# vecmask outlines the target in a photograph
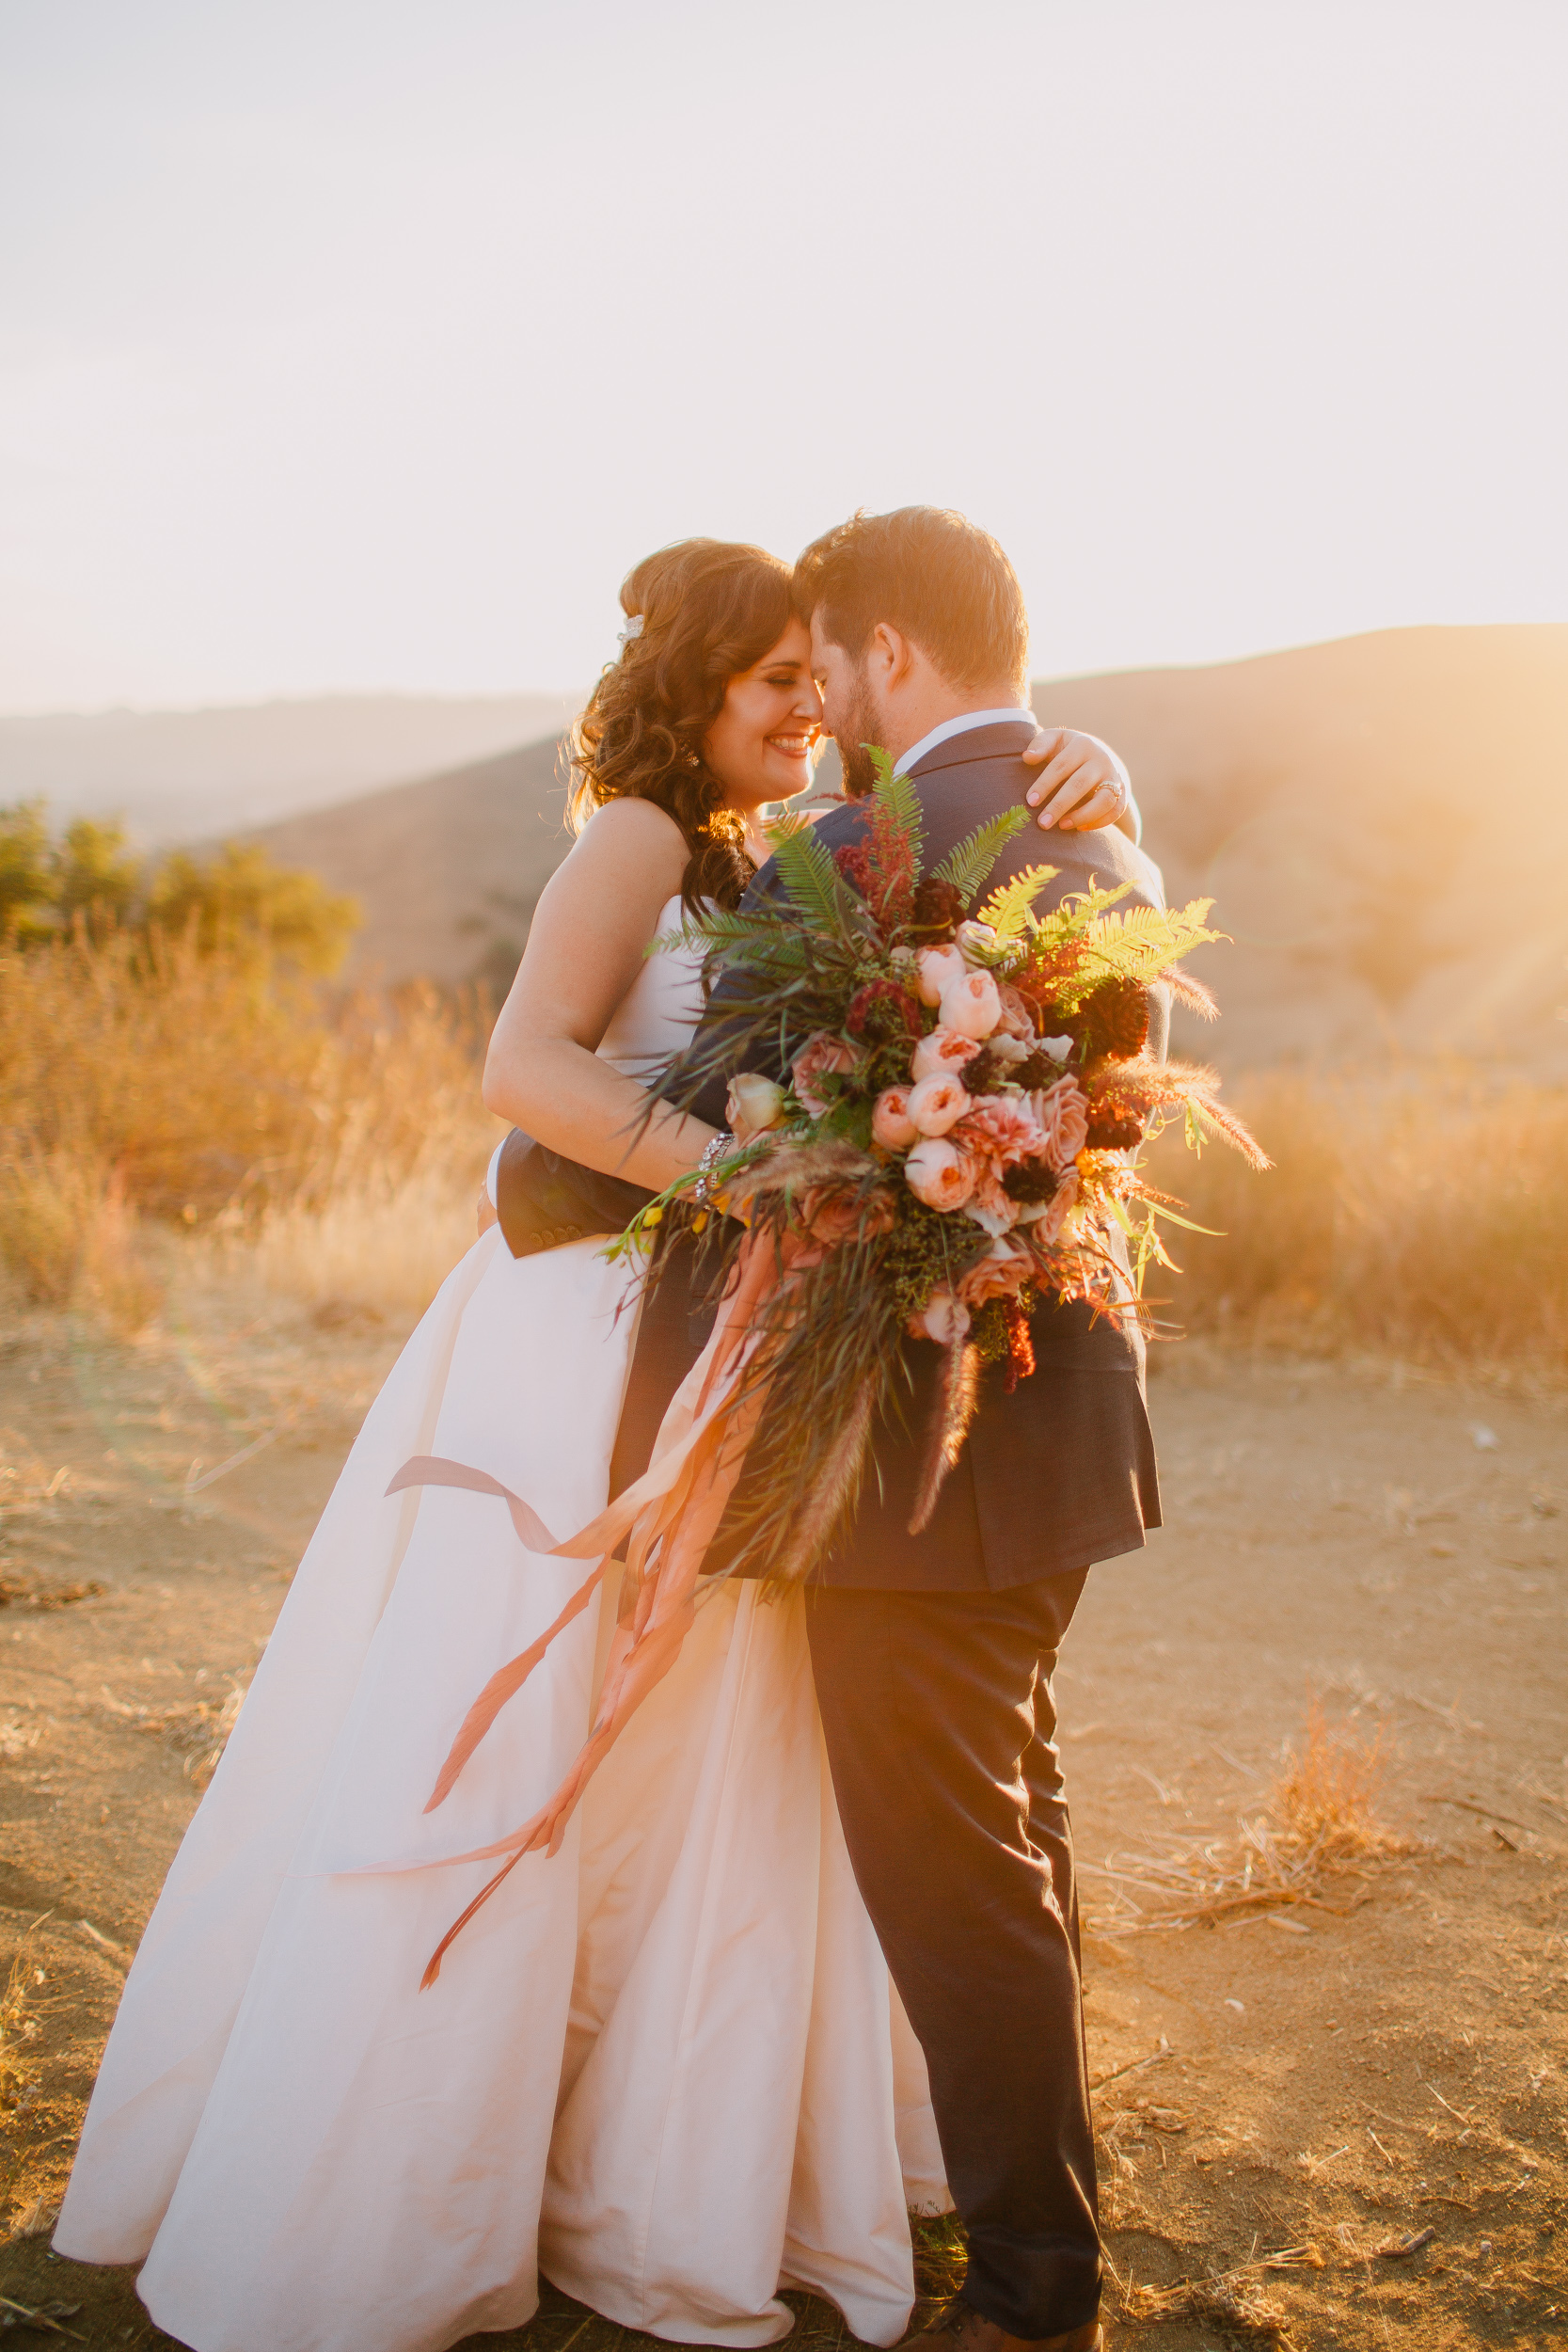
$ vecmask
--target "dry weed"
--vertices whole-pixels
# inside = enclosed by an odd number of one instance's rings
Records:
[[[1185,1271],[1169,1282],[1167,1312],[1183,1327],[1331,1347],[1351,1343],[1442,1359],[1526,1358],[1561,1370],[1568,1360],[1568,1092],[1544,1085],[1494,1082],[1466,1067],[1421,1068],[1352,1077],[1279,1073],[1235,1088],[1237,1104],[1277,1164],[1260,1180],[1230,1153],[1208,1150],[1197,1162],[1170,1133],[1151,1153],[1156,1177],[1220,1238],[1178,1232],[1173,1251]]]
[[[421,1312],[445,1277],[475,1238],[474,1183],[462,1181],[470,1153],[462,1148],[454,1153],[457,1177],[448,1166],[426,1166],[399,1182],[350,1181],[317,1208],[296,1203],[266,1214],[253,1238],[230,1254],[230,1269],[248,1278],[268,1294],[293,1297],[329,1316],[347,1304],[390,1314]]]
[[[1256,2274],[1264,2265],[1250,2264],[1197,2280],[1184,2280],[1165,2289],[1130,2283],[1122,2296],[1122,2316],[1137,2324],[1191,2323],[1214,2329],[1230,2344],[1272,2344],[1288,2352],[1292,2343],[1287,2314],[1264,2291]]]
[[[1331,1725],[1314,1699],[1299,1753],[1289,1747],[1262,1810],[1228,1838],[1171,1838],[1164,1853],[1109,1854],[1103,1866],[1080,1863],[1083,1874],[1107,1883],[1111,1907],[1088,1914],[1088,1925],[1112,1936],[1182,1929],[1298,1905],[1331,1908],[1322,1899],[1335,1873],[1354,1865],[1390,1860],[1411,1852],[1412,1845],[1382,1822],[1375,1808],[1386,1763],[1381,1733],[1366,1742],[1348,1725]]]
[[[24,2054],[27,2045],[39,2038],[39,2026],[27,2014],[27,1999],[36,1981],[41,1980],[25,1938],[13,1959],[4,1987],[0,1992],[0,2110],[13,2109],[28,2089],[31,2072]]]
[[[0,948],[0,1260],[34,1303],[85,1309],[131,1337],[158,1311],[163,1292],[144,1221],[150,1216],[218,1240],[260,1285],[319,1307],[344,1298],[397,1312],[420,1310],[473,1235],[473,1191],[499,1129],[478,1098],[482,1008],[454,1006],[428,989],[334,1003],[297,972],[257,952],[198,954],[193,943],[77,935],[22,952]]]

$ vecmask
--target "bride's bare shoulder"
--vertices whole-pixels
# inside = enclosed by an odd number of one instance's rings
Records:
[[[610,802],[594,814],[542,894],[535,927],[543,920],[546,938],[558,919],[574,928],[587,921],[602,931],[638,931],[645,941],[660,910],[678,893],[689,856],[689,846],[674,820],[652,802],[629,797]]]
[[[610,800],[594,812],[570,853],[571,859],[606,874],[618,866],[644,874],[652,862],[658,871],[671,874],[670,895],[676,891],[691,852],[675,819],[654,803],[635,796]]]

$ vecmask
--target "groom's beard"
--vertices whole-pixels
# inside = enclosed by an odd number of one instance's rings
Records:
[[[836,733],[846,794],[852,798],[863,797],[875,787],[876,774],[867,746],[879,748],[882,724],[863,680],[859,681],[849,714]]]

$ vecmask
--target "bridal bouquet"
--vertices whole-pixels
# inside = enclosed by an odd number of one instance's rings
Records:
[[[997,1361],[1009,1387],[1034,1371],[1028,1315],[1037,1302],[1079,1299],[1108,1314],[1140,1314],[1147,1264],[1168,1263],[1158,1221],[1187,1222],[1139,1169],[1140,1145],[1177,1111],[1193,1147],[1217,1136],[1268,1166],[1246,1129],[1217,1102],[1212,1073],[1148,1054],[1148,988],[1162,981],[1201,1012],[1214,1007],[1179,960],[1212,933],[1205,899],[1175,912],[1117,906],[1128,890],[1083,892],[1041,916],[1033,906],[1054,869],[1034,866],[980,898],[998,854],[1027,819],[1022,808],[981,827],[927,875],[917,795],[882,762],[862,837],[831,856],[808,824],[785,821],[773,835],[785,902],[706,915],[697,926],[722,997],[657,1090],[688,1104],[715,1075],[727,1079],[734,1150],[651,1202],[607,1254],[651,1248],[667,1218],[705,1233],[721,1295],[714,1333],[665,1413],[647,1470],[577,1534],[559,1539],[524,1498],[474,1467],[422,1454],[404,1465],[388,1488],[458,1486],[505,1502],[525,1552],[580,1561],[588,1571],[547,1629],[490,1677],[459,1727],[426,1809],[441,1805],[499,1713],[592,1597],[623,1542],[618,1611],[590,1734],[560,1786],[510,1835],[445,1861],[499,1864],[434,1951],[422,1981],[434,1983],[451,1944],[527,1851],[557,1851],[587,1781],[648,1692],[670,1671],[700,1604],[742,1563],[779,1587],[803,1579],[853,1507],[879,1421],[908,1412],[914,1348],[942,1350],[911,1532],[926,1526],[976,1407],[983,1364]],[[731,1501],[736,1544],[723,1572],[704,1565]]]
[[[775,1582],[794,1582],[813,1566],[854,1501],[879,1418],[903,1409],[911,1385],[906,1337],[937,1346],[942,1359],[911,1532],[921,1532],[965,1437],[986,1362],[1000,1362],[1008,1390],[1034,1370],[1028,1316],[1045,1299],[1090,1301],[1100,1312],[1138,1314],[1149,1262],[1169,1265],[1159,1221],[1187,1222],[1140,1170],[1139,1147],[1177,1112],[1195,1149],[1213,1136],[1269,1165],[1241,1121],[1217,1101],[1212,1072],[1148,1055],[1149,987],[1161,981],[1207,1016],[1214,1003],[1179,961],[1210,939],[1208,899],[1173,911],[1117,907],[1132,886],[1081,893],[1042,916],[1033,907],[1055,868],[1033,866],[981,898],[997,856],[1028,819],[1021,808],[984,825],[926,874],[918,797],[881,757],[863,836],[830,855],[808,822],[787,819],[772,834],[785,900],[751,912],[713,912],[695,925],[723,1001],[659,1089],[688,1104],[716,1073],[726,1078],[735,1150],[700,1183],[688,1178],[642,1212],[617,1247],[630,1247],[673,1213],[703,1226],[710,1188],[748,1221],[723,1224],[722,1266],[766,1247],[780,1279],[752,1311],[763,1337],[751,1375],[767,1392],[748,1454],[737,1559]],[[776,1080],[747,1066],[764,1057],[784,1074]]]

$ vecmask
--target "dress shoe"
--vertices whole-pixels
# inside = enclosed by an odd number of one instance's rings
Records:
[[[1104,2337],[1098,2320],[1091,2320],[1080,2328],[1042,2339],[1022,2339],[1009,2334],[983,2316],[960,2297],[956,2297],[923,2329],[909,2335],[896,2348],[896,2352],[1103,2352]]]

